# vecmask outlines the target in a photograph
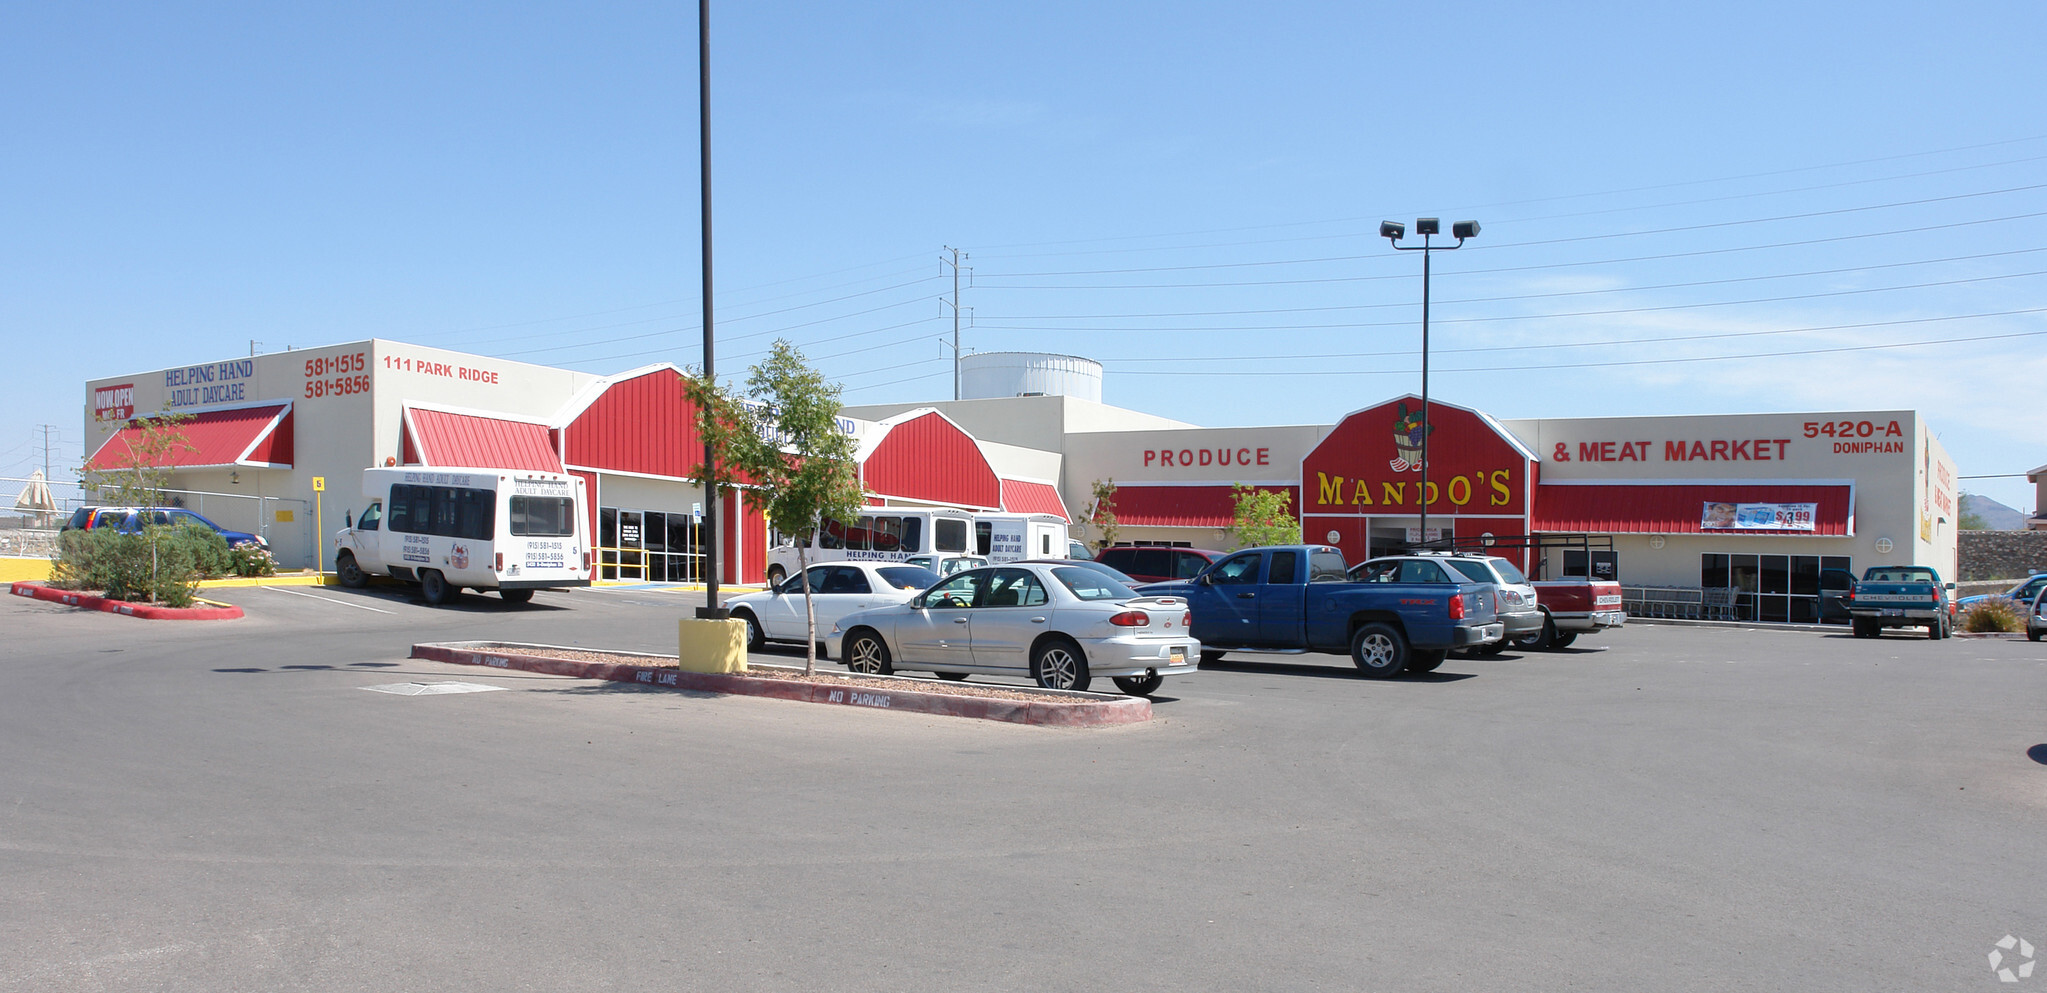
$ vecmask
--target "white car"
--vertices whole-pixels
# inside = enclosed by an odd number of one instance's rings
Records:
[[[1184,597],[1143,595],[1093,569],[1077,565],[1019,563],[960,572],[903,604],[859,612],[842,618],[829,637],[842,648],[837,657],[852,671],[886,675],[898,669],[929,671],[954,680],[973,673],[1026,677],[1052,689],[1085,690],[1095,675],[1110,676],[1124,692],[1141,696],[1155,691],[1165,676],[1197,672],[1201,647],[1191,632],[1191,617]]]
[[[807,570],[816,617],[816,631],[822,636],[843,616],[858,611],[905,602],[923,590],[938,583],[941,577],[925,568],[894,562],[852,561],[812,565]],[[805,575],[797,575],[768,590],[734,597],[727,604],[732,616],[748,622],[748,649],[758,649],[770,641],[803,644],[808,628],[803,583]]]
[[[914,555],[904,560],[906,564],[931,570],[941,576],[949,576],[964,570],[989,565],[988,559],[978,556],[935,554]]]

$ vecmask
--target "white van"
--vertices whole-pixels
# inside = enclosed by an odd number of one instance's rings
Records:
[[[374,574],[420,584],[426,601],[438,606],[464,587],[497,592],[506,602],[526,603],[537,589],[590,586],[592,569],[584,480],[556,473],[501,469],[396,467],[364,469],[363,490],[370,503],[358,518],[350,514],[347,527],[335,533],[336,569],[343,586],[363,587]]]
[[[1070,556],[1068,525],[1062,518],[1049,514],[977,514],[975,518],[975,554],[985,557],[990,563],[997,564],[1029,559],[1050,559]]]
[[[812,535],[803,551],[803,561],[810,563],[851,560],[904,561],[918,554],[969,554],[974,532],[975,515],[963,510],[948,508],[875,508],[849,524],[827,518]],[[766,579],[774,587],[796,571],[798,559],[796,544],[782,543],[767,551]]]

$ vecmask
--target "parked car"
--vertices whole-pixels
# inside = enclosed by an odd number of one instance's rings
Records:
[[[1102,550],[1094,559],[1145,583],[1191,579],[1224,557],[1226,553],[1211,550],[1162,546],[1117,546]]]
[[[1325,544],[1263,547],[1239,550],[1190,581],[1147,585],[1142,592],[1185,597],[1192,606],[1195,633],[1205,647],[1204,658],[1213,661],[1229,650],[1348,653],[1359,671],[1368,678],[1389,678],[1405,672],[1428,672],[1440,666],[1450,650],[1479,647],[1502,639],[1505,630],[1495,617],[1493,584],[1460,582],[1434,557],[1415,556],[1369,564],[1352,582],[1340,549]]]
[[[1094,555],[1084,542],[1068,539],[1067,559],[1077,561],[1093,561]]]
[[[899,670],[930,671],[954,680],[976,673],[1026,677],[1047,688],[1085,690],[1095,676],[1110,676],[1125,693],[1142,696],[1156,691],[1165,676],[1196,672],[1202,645],[1192,637],[1187,602],[1178,596],[1147,596],[1079,564],[1014,563],[961,572],[901,604],[860,611],[842,618],[830,633],[843,665],[856,672],[889,674]]]
[[[2002,593],[1982,594],[1963,597],[1956,601],[1957,608],[1964,610],[1979,602],[1998,597],[2009,598],[2023,605],[2033,604],[2043,589],[2047,589],[2047,573],[2036,573]]]
[[[1349,576],[1353,581],[1364,581],[1363,577],[1397,570],[1400,562],[1410,559],[1424,559],[1441,564],[1450,570],[1442,576],[1446,582],[1492,583],[1498,590],[1497,618],[1503,624],[1505,635],[1500,640],[1473,647],[1471,651],[1484,655],[1498,654],[1519,638],[1533,638],[1542,636],[1547,619],[1539,606],[1537,590],[1512,562],[1504,558],[1474,553],[1423,553],[1411,556],[1387,556],[1371,559],[1350,569]]]
[[[1107,576],[1117,582],[1134,589],[1140,585],[1139,581],[1108,565],[1091,560],[1079,559],[1028,559],[1021,562],[1031,564],[1068,565],[1091,569]]]
[[[814,609],[819,640],[844,616],[861,610],[904,602],[941,581],[941,576],[926,568],[905,563],[858,561],[818,564],[768,590],[736,596],[727,603],[733,617],[748,622],[748,649],[757,649],[772,641],[802,644],[809,630],[807,610]],[[802,585],[807,575],[813,608],[806,608]]]
[[[903,560],[903,564],[925,569],[934,573],[941,578],[963,570],[982,567],[991,563],[985,557],[966,555],[924,554],[911,556]]]
[[[1868,567],[1846,602],[1852,616],[1852,634],[1859,638],[1879,637],[1885,627],[1925,627],[1931,640],[1947,638],[1954,625],[1955,609],[1950,593],[1955,584],[1942,582],[1936,570],[1928,566],[1901,565]]]
[[[147,525],[183,526],[187,525],[203,527],[221,535],[231,548],[250,543],[267,550],[267,540],[260,535],[224,528],[196,513],[177,507],[81,507],[76,510],[63,526],[62,530],[110,528],[123,533],[138,533]]]
[[[2026,633],[2029,640],[2036,642],[2042,641],[2043,635],[2047,635],[2047,596],[2036,597],[2028,613],[2028,618],[2026,628]]]
[[[1851,571],[1844,569],[1823,569],[1819,578],[1820,601],[1819,606],[1821,623],[1848,623],[1853,619],[1847,607],[1847,599],[1856,586],[1856,579]]]

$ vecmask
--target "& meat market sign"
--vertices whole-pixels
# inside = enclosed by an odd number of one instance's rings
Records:
[[[1303,514],[1417,514],[1426,500],[1430,515],[1526,516],[1535,456],[1492,420],[1468,408],[1432,401],[1425,426],[1419,397],[1408,396],[1347,415],[1304,459],[1302,465]],[[1425,435],[1429,460],[1426,486],[1423,482],[1422,454]]]

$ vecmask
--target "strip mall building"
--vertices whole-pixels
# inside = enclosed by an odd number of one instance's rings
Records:
[[[1100,403],[1100,365],[1068,356],[986,352],[966,359],[963,401],[847,407],[841,426],[858,439],[861,477],[876,506],[946,506],[1078,518],[1097,480],[1115,480],[1119,540],[1228,549],[1234,483],[1287,492],[1309,539],[1337,545],[1354,561],[1416,539],[1425,494],[1430,536],[1594,535],[1593,551],[1506,551],[1539,576],[1610,572],[1628,586],[1732,587],[1745,592],[1743,613],[1759,620],[1801,620],[1815,615],[1820,570],[1896,563],[1929,564],[1952,576],[1956,560],[1957,470],[1922,418],[1913,410],[1513,420],[1432,398],[1426,495],[1419,460],[1419,399],[1406,395],[1342,413],[1329,425],[1208,428]],[[362,504],[359,470],[370,465],[483,466],[576,473],[587,481],[607,578],[666,580],[695,576],[704,495],[685,478],[702,451],[675,366],[660,363],[607,377],[377,339],[98,379],[87,384],[84,420],[90,467],[119,463],[135,438],[129,418],[164,411],[190,415],[171,484],[186,503],[227,527],[265,532],[287,568],[333,563],[315,528]],[[741,493],[725,498],[722,582],[760,582],[770,534]]]

